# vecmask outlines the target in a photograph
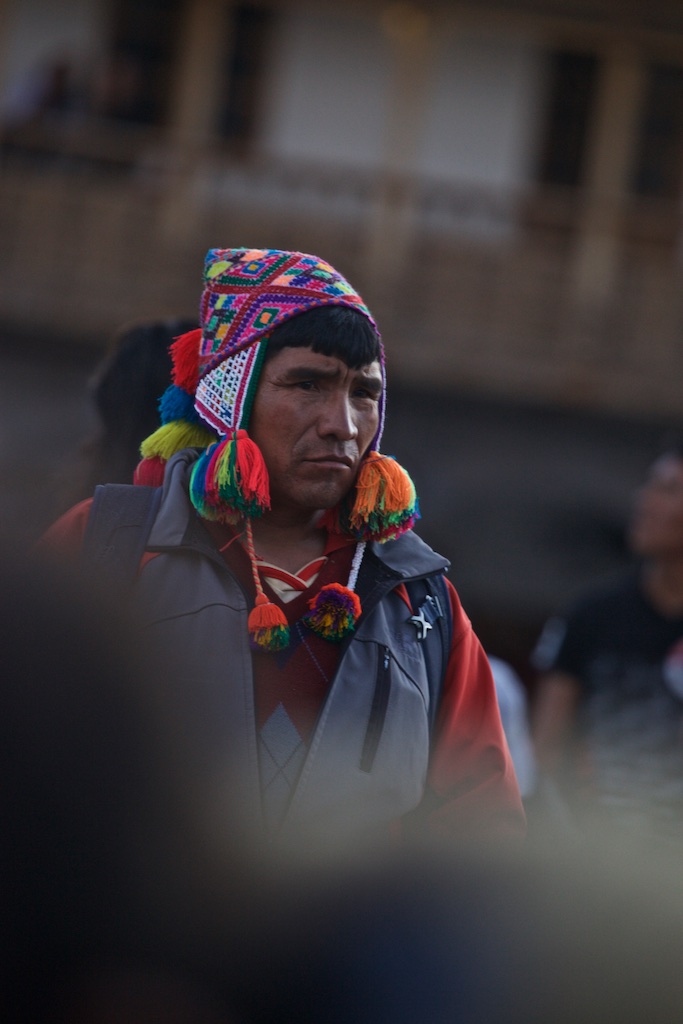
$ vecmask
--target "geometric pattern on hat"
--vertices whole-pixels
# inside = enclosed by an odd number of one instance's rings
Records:
[[[227,358],[200,380],[195,395],[195,409],[206,422],[222,435],[238,428],[247,421],[258,378],[258,370],[263,354],[259,345],[253,345]]]
[[[349,307],[362,313],[377,331],[376,324],[363,300],[343,276],[325,261],[313,255],[282,249],[209,249],[204,266],[204,287],[200,308],[200,324],[202,332],[199,355],[199,379],[196,409],[221,435],[245,425],[258,378],[259,360],[238,359],[217,374],[217,368],[252,346],[276,327],[295,316],[314,308],[337,305]]]

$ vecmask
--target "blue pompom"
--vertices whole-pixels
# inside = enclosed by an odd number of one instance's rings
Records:
[[[194,398],[181,388],[172,384],[166,390],[159,401],[159,408],[162,425],[179,420],[183,420],[190,423],[202,423],[194,407]]]

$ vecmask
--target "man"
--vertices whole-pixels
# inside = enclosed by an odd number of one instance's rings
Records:
[[[385,403],[384,352],[376,326],[361,298],[332,267],[312,255],[274,250],[211,250],[206,258],[200,328],[173,343],[173,382],[161,401],[162,427],[144,443],[136,483],[163,483],[161,500],[133,592],[138,618],[147,635],[174,654],[190,724],[202,731],[206,760],[231,773],[245,819],[259,832],[301,844],[307,836],[337,841],[429,823],[435,831],[468,838],[488,831],[522,833],[524,818],[487,661],[450,583],[442,584],[447,562],[411,532],[418,508],[412,481],[396,461],[379,454]],[[84,502],[51,529],[51,543],[79,543],[91,510]],[[441,656],[437,634],[447,637],[448,649]]]
[[[534,734],[541,771],[562,784],[581,820],[638,828],[642,834],[683,839],[683,450],[673,449],[656,459],[634,505],[628,533],[630,548],[640,560],[639,567],[618,585],[582,599],[565,621],[549,623],[537,648],[536,663],[542,671],[534,716]]]

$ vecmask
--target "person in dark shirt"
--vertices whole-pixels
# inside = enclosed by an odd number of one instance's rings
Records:
[[[541,772],[571,795],[573,806],[592,821],[628,823],[646,835],[683,836],[683,449],[672,449],[655,460],[634,504],[628,530],[628,543],[639,564],[617,585],[583,597],[564,619],[550,620],[536,650],[535,662],[541,673],[534,714],[534,736]]]

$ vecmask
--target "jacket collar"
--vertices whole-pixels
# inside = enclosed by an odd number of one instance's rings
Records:
[[[176,453],[168,462],[165,473],[160,510],[149,537],[147,548],[156,550],[178,547],[189,547],[213,551],[213,546],[192,505],[188,493],[189,476],[193,465],[201,453],[201,449],[189,448]],[[384,569],[387,580],[393,579],[397,582],[435,574],[446,571],[449,567],[449,560],[433,550],[413,531],[409,531],[396,540],[369,544],[364,560],[379,562]]]
[[[160,509],[149,537],[147,547],[151,549],[163,549],[188,546],[197,547],[210,547],[210,541],[197,516],[188,494],[189,477],[193,465],[201,453],[201,449],[187,448],[176,453],[168,462],[165,471]]]

